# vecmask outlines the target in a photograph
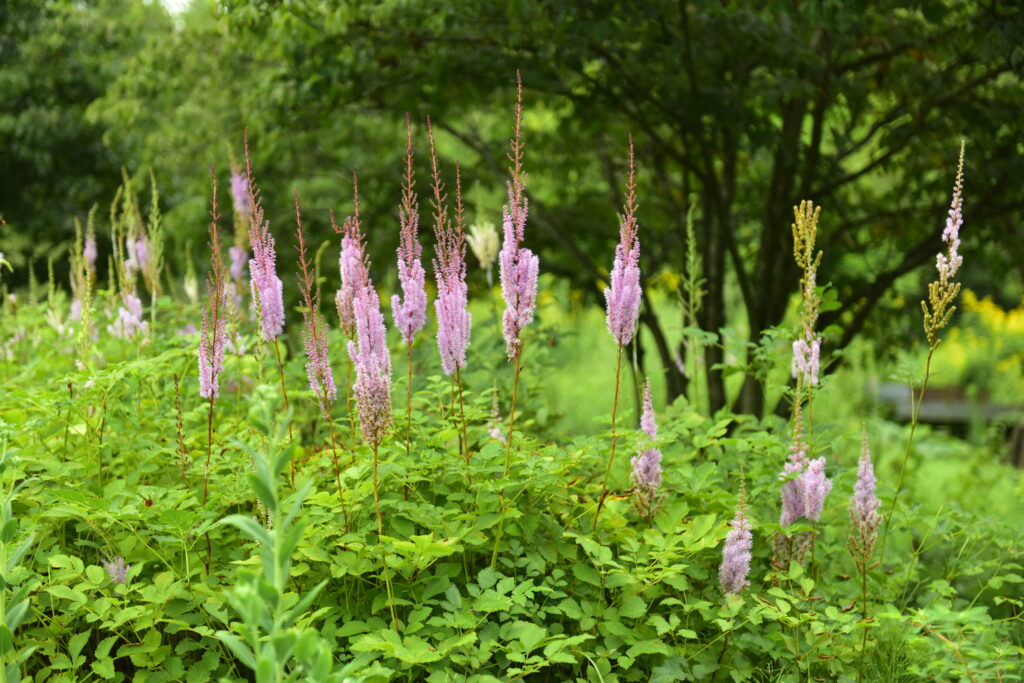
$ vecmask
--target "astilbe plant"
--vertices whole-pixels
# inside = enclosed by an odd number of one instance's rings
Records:
[[[308,381],[323,418],[328,424],[332,458],[339,498],[343,512],[345,531],[350,527],[341,479],[332,412],[337,393],[328,352],[328,330],[326,322],[320,314],[320,292],[307,250],[302,225],[298,190],[294,194],[297,247],[299,258],[299,275],[298,282],[303,304],[304,327],[302,334],[304,348],[307,359],[305,365]]]
[[[850,514],[852,529],[847,544],[861,579],[861,597],[863,616],[865,622],[869,617],[868,590],[868,574],[871,568],[871,558],[882,518],[879,513],[880,503],[876,493],[877,484],[868,444],[866,427],[862,435],[862,446],[854,492],[850,499]],[[863,659],[867,642],[867,629],[862,638],[860,671],[863,675]]]
[[[446,193],[440,170],[429,116],[427,122],[431,154],[433,185],[434,228],[436,244],[433,264],[437,286],[437,297],[434,303],[438,329],[437,342],[443,372],[452,379],[452,407],[454,412],[454,384],[458,381],[461,398],[461,370],[466,364],[466,350],[469,344],[471,328],[471,315],[468,310],[465,256],[465,246],[462,219],[461,184],[458,164],[456,168],[456,218],[453,222],[448,214]],[[462,445],[464,457],[468,465],[469,459],[465,414],[462,410]]]
[[[499,270],[502,293],[507,307],[503,315],[503,332],[508,358],[515,363],[504,472],[508,476],[509,456],[512,445],[513,432],[522,356],[522,331],[532,321],[535,309],[539,266],[539,258],[528,249],[521,246],[524,239],[528,210],[528,199],[525,195],[526,174],[523,168],[522,116],[522,81],[517,70],[517,94],[514,135],[510,143],[509,161],[512,165],[507,186],[508,203],[503,207],[503,246],[499,253]]]
[[[246,168],[246,188],[248,195],[248,205],[251,209],[248,214],[249,227],[248,234],[253,256],[249,261],[250,287],[260,329],[260,339],[264,342],[273,344],[275,350],[283,399],[286,412],[291,410],[286,386],[279,339],[285,329],[285,316],[283,298],[283,284],[276,272],[276,253],[274,236],[270,233],[269,221],[265,218],[260,190],[254,180],[248,145],[248,136],[246,131],[244,141]],[[294,468],[290,462],[290,476],[294,485]],[[289,437],[293,439],[291,420],[288,421]]]
[[[217,178],[215,168],[212,173],[211,222],[209,228],[210,270],[206,279],[207,298],[203,309],[198,358],[199,395],[209,401],[208,422],[208,449],[205,470],[203,504],[207,501],[209,486],[209,471],[213,442],[213,418],[215,401],[219,394],[219,378],[224,369],[224,359],[226,339],[227,303],[226,276],[222,257],[217,200]]]
[[[400,239],[397,254],[399,279],[403,296],[393,295],[391,301],[395,326],[400,332],[406,346],[408,373],[406,410],[407,424],[406,443],[407,455],[411,455],[412,391],[412,346],[417,332],[426,324],[427,295],[425,289],[425,272],[421,262],[422,248],[418,238],[419,216],[413,167],[413,154],[411,125],[408,112],[406,116],[407,139],[404,184],[399,212],[400,222]]]
[[[923,400],[930,376],[933,356],[941,341],[940,333],[948,324],[956,309],[955,301],[960,291],[960,283],[954,280],[963,260],[960,250],[960,231],[963,222],[962,209],[963,177],[965,142],[961,141],[957,170],[951,202],[946,221],[941,237],[946,246],[946,251],[935,256],[938,279],[928,285],[928,301],[922,301],[923,325],[929,348],[925,364],[924,376],[918,393],[911,385],[912,414],[911,427],[892,502],[885,521],[879,555],[880,561],[884,561],[887,537],[902,487]]]
[[[805,393],[810,407],[814,389],[819,381],[821,339],[816,333],[815,328],[820,308],[820,298],[816,290],[817,270],[823,254],[815,248],[820,209],[807,200],[794,208],[792,231],[794,243],[794,258],[800,270],[801,320],[800,335],[793,345],[792,375],[796,381],[793,404],[792,434],[789,458],[779,476],[782,481],[780,525],[786,527],[801,519],[818,522],[832,483],[825,474],[826,462],[824,457],[808,458],[810,428],[805,431],[802,407]],[[792,534],[782,531],[776,535],[774,563],[782,568],[792,561],[802,562],[813,545],[815,535],[811,532]]]
[[[653,406],[653,400],[650,379],[647,377],[645,384],[642,415],[641,416],[641,430],[646,437],[639,454],[631,458],[632,474],[635,487],[635,503],[641,515],[648,519],[652,519],[659,505],[658,492],[662,477],[662,452],[653,445],[657,439],[657,426]]]
[[[636,168],[632,136],[629,137],[629,169],[626,187],[624,211],[620,216],[619,242],[616,248],[609,286],[604,292],[607,306],[606,317],[607,327],[618,345],[615,375],[615,387],[613,395],[611,448],[602,483],[602,489],[594,517],[594,529],[596,529],[603,505],[609,493],[608,481],[614,461],[616,442],[616,421],[623,350],[632,340],[636,331],[642,292],[639,265],[640,247],[636,211],[638,207],[636,189]]]
[[[723,548],[722,562],[719,568],[719,580],[724,594],[738,594],[749,585],[748,576],[749,575],[753,544],[751,527],[748,517],[745,482],[741,474],[739,498],[736,505],[735,514]]]
[[[359,281],[362,276],[360,272],[365,253],[365,248],[362,235],[358,225],[350,220],[346,220],[341,227],[337,226],[332,215],[332,226],[335,232],[341,235],[341,248],[339,258],[339,266],[341,282],[341,287],[336,291],[335,302],[341,328],[345,335],[350,339],[355,335],[355,320],[354,303],[355,291]]]
[[[353,388],[358,409],[360,425],[364,439],[370,444],[373,451],[373,482],[375,508],[379,535],[383,532],[379,500],[378,450],[391,425],[391,366],[390,353],[387,346],[384,318],[380,308],[379,298],[370,278],[368,270],[370,264],[367,260],[360,264],[358,281],[354,283],[354,309],[356,332],[355,339],[348,342],[348,353],[356,371],[356,379]],[[358,227],[359,219],[357,189],[353,220]]]

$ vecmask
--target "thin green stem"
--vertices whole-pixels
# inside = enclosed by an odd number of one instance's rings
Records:
[[[935,347],[931,346],[926,361],[924,378],[915,405],[913,388],[911,387],[912,410],[913,414],[910,433],[897,481],[896,488],[891,506],[885,521],[879,555],[879,562],[884,564],[887,539],[891,523],[902,487],[916,429],[918,423],[924,395],[930,375],[930,367]]]
[[[382,516],[380,508],[379,483],[378,464],[378,444],[375,440],[372,445],[373,453],[373,480],[374,502],[377,520],[378,536],[382,535]]]
[[[615,453],[616,437],[616,417],[620,383],[620,379],[623,349],[621,343],[618,347],[616,370],[615,375],[615,386],[613,398],[613,408],[611,417],[612,425],[611,446],[610,455],[607,464],[602,485],[602,490],[595,513],[593,528],[596,531],[601,510],[609,492],[607,486],[608,479],[612,468]]]
[[[865,623],[862,638],[861,649],[858,668],[858,682],[863,681],[864,671],[864,661],[866,652],[867,638],[867,621],[869,617],[869,612],[867,594],[867,567],[866,558],[863,564],[861,573],[863,617]]]
[[[332,452],[332,459],[335,472],[339,498],[341,503],[346,533],[349,531],[349,521],[347,513],[347,508],[345,504],[340,474],[340,470],[335,441],[335,436],[333,424],[333,417],[329,415],[328,421]],[[375,457],[375,469],[376,467],[376,455]]]
[[[504,478],[508,479],[510,462],[510,453],[512,445],[513,435],[513,430],[517,400],[518,389],[521,367],[521,358],[522,352],[520,348],[520,352],[516,355],[515,362],[513,390],[510,413],[509,429],[507,439],[504,466]]]
[[[456,369],[456,377],[458,388],[459,402],[462,426],[462,438],[464,446],[464,455],[466,464],[468,469],[470,461],[470,455],[467,431],[467,424],[463,396],[463,386],[461,380],[461,373],[460,369]]]
[[[210,468],[212,454],[213,432],[213,421],[214,405],[215,399],[211,392],[209,400],[208,423],[208,452],[205,467],[204,482],[203,505],[207,504],[209,484]]]
[[[274,344],[276,354],[280,381],[286,413],[290,412],[289,400],[286,389],[285,380],[285,375],[279,345],[279,340],[275,337]],[[289,473],[290,483],[293,490],[295,489],[295,481],[294,462],[289,458]],[[294,442],[292,427],[292,422],[289,415],[288,427],[289,433],[289,444]]]

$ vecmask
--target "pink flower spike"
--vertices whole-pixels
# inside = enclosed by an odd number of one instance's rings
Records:
[[[249,206],[253,208],[249,215],[249,239],[253,254],[249,261],[250,283],[253,301],[257,302],[262,336],[265,341],[272,341],[283,333],[285,322],[283,300],[283,285],[276,273],[276,260],[275,241],[269,230],[269,221],[264,218],[260,192],[253,179],[248,149],[248,140],[246,131],[245,142],[246,166],[246,185],[249,197]]]
[[[300,272],[299,283],[304,305],[303,310],[304,318],[303,343],[307,358],[305,366],[311,389],[318,402],[323,418],[330,422],[330,413],[337,395],[329,358],[327,337],[328,329],[319,312],[319,290],[315,282],[305,244],[301,221],[298,194],[295,190],[294,197],[295,203]]]
[[[752,534],[746,510],[746,494],[742,478],[740,496],[736,508],[735,515],[723,549],[723,558],[719,571],[720,584],[725,594],[737,594],[749,585],[748,577],[752,555]]]
[[[207,278],[207,299],[203,311],[198,354],[200,394],[203,398],[215,399],[219,394],[219,376],[224,368],[224,357],[227,338],[226,332],[228,292],[222,258],[218,223],[216,174],[214,170],[213,183],[210,234],[211,268]]]
[[[467,297],[465,251],[462,227],[461,181],[458,166],[456,166],[457,216],[454,227],[448,217],[444,187],[440,172],[429,116],[427,121],[431,152],[433,173],[433,198],[436,244],[436,256],[433,263],[438,293],[434,304],[438,324],[437,341],[443,372],[449,376],[466,365],[466,349],[469,343],[471,327],[471,316],[467,309]]]
[[[635,159],[632,139],[630,136],[630,167],[625,197],[624,213],[620,218],[620,241],[617,246],[611,276],[610,287],[604,290],[607,306],[607,327],[620,346],[627,346],[635,334],[639,312],[642,291],[640,283],[638,226],[635,213],[637,208]]]
[[[425,274],[421,261],[422,248],[418,240],[419,217],[414,178],[411,127],[408,114],[406,114],[407,138],[406,172],[400,214],[400,242],[397,253],[399,278],[404,300],[395,294],[391,301],[395,325],[401,333],[404,343],[411,346],[416,333],[425,325],[426,317],[427,297],[424,284]]]
[[[521,139],[522,109],[522,82],[517,70],[517,93],[515,133],[511,143],[509,158],[512,163],[511,179],[507,184],[508,202],[503,208],[503,225],[504,235],[503,246],[499,254],[500,280],[506,307],[503,317],[503,331],[508,357],[514,360],[521,352],[521,332],[533,319],[536,302],[539,258],[520,244],[524,240],[529,200],[524,196],[526,175],[522,168],[523,146]]]

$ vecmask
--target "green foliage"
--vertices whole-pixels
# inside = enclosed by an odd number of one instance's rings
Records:
[[[504,445],[487,433],[495,381],[506,405],[512,367],[488,365],[503,354],[499,323],[480,312],[465,376],[471,466],[459,457],[449,382],[438,374],[434,347],[426,337],[414,345],[413,455],[406,457],[403,427],[381,447],[382,536],[376,536],[369,449],[351,429],[340,400],[335,423],[351,529],[344,531],[327,433],[306,383],[301,359],[283,350],[292,412],[284,412],[275,371],[267,367],[260,383],[254,356],[229,355],[218,401],[209,505],[201,505],[207,405],[195,393],[195,335],[174,332],[199,316],[195,307],[159,297],[157,335],[139,344],[100,334],[85,371],[66,357],[35,349],[73,347],[75,330],[49,324],[67,303],[59,292],[53,305],[6,307],[0,433],[20,455],[5,466],[4,482],[20,484],[9,513],[20,520],[1,547],[24,548],[8,576],[8,614],[25,604],[8,659],[34,680],[432,680],[673,681],[856,680],[862,639],[867,634],[865,680],[925,681],[953,677],[1016,680],[1021,666],[1022,551],[1019,542],[1021,475],[975,452],[970,459],[974,480],[1016,482],[1006,487],[968,486],[948,497],[933,492],[928,479],[959,465],[968,446],[923,430],[914,445],[926,478],[908,477],[892,529],[888,559],[869,573],[870,619],[864,620],[853,562],[845,550],[860,421],[815,407],[813,450],[827,453],[835,485],[819,525],[813,563],[778,569],[769,564],[778,511],[778,473],[788,445],[784,429],[723,413],[712,418],[679,402],[659,415],[665,501],[651,522],[641,519],[630,498],[628,457],[619,457],[598,531],[590,530],[610,441],[608,426],[564,434],[565,406],[553,405],[545,386],[564,368],[576,342],[552,347],[537,343],[553,332],[542,319],[530,336],[510,476],[503,479]],[[750,589],[726,601],[718,584],[717,569],[743,466],[747,480],[755,540]],[[906,428],[870,420],[882,496],[890,502]],[[620,423],[619,449],[630,456],[642,440],[627,429],[629,409]],[[129,566],[124,584],[113,581],[102,564],[121,556]],[[110,292],[97,293],[98,330],[110,319]],[[182,376],[182,433],[168,377]],[[576,337],[594,339],[603,322],[584,322]],[[331,339],[337,375],[345,371],[337,337]],[[240,345],[253,346],[255,329],[246,321]],[[404,404],[404,380],[395,381],[396,411]],[[823,407],[833,390],[831,377],[821,389]],[[590,403],[610,403],[610,395],[592,394]],[[178,440],[186,455],[183,483]]]

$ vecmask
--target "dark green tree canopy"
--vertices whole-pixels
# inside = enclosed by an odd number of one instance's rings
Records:
[[[729,306],[737,306],[753,349],[763,330],[782,323],[797,281],[790,234],[793,205],[806,198],[822,206],[823,281],[829,281],[842,305],[821,319],[830,329],[825,350],[842,349],[864,331],[892,340],[907,332],[876,317],[877,302],[903,286],[912,302],[924,288],[911,274],[922,274],[937,252],[961,138],[967,141],[965,277],[969,285],[999,295],[1004,275],[1021,263],[1021,123],[1024,10],[1017,3],[934,0],[913,3],[829,2],[666,2],[478,3],[461,0],[386,3],[232,0],[216,5],[201,2],[139,50],[88,113],[104,130],[105,148],[138,171],[155,166],[174,235],[187,240],[203,232],[209,165],[239,158],[242,129],[249,128],[255,167],[276,232],[291,232],[291,188],[299,188],[311,231],[328,237],[328,208],[345,214],[351,202],[351,173],[359,172],[365,222],[378,268],[393,262],[405,111],[413,116],[421,180],[426,179],[424,121],[431,115],[447,168],[461,160],[471,221],[500,219],[517,68],[526,85],[526,161],[531,209],[529,244],[542,256],[542,267],[597,295],[611,264],[629,134],[634,136],[640,168],[642,267],[646,277],[685,269],[685,220],[694,204],[702,275],[707,281],[700,326],[714,333],[726,325]],[[664,368],[671,397],[686,392],[688,384],[674,361],[682,321],[660,319],[645,305],[641,320]],[[705,359],[713,408],[726,404],[721,346],[711,345]],[[737,401],[741,409],[763,411],[760,386],[752,374]]]

